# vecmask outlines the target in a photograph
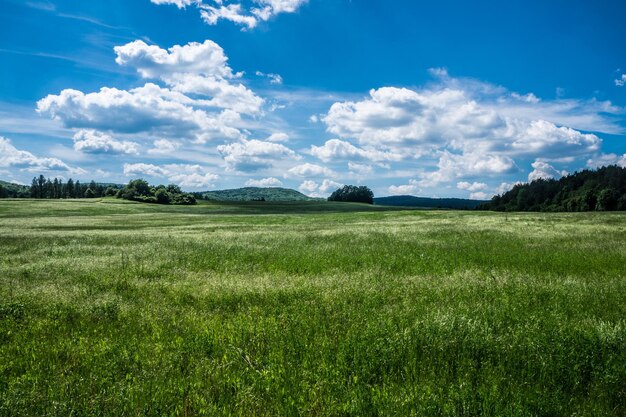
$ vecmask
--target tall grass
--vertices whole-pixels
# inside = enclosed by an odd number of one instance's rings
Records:
[[[206,415],[211,416],[341,415],[492,416],[626,415],[626,214],[510,214],[432,211],[400,211],[328,203],[272,204],[203,204],[193,207],[166,207],[104,201],[0,201],[0,416]]]

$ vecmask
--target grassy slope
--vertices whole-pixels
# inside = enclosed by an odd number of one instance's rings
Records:
[[[626,411],[626,214],[508,214],[463,212],[389,211],[362,206],[321,203],[283,204],[203,204],[193,207],[168,207],[109,201],[0,201],[0,415],[529,415],[624,415]]]
[[[309,197],[295,190],[278,187],[246,187],[237,189],[210,191],[202,193],[208,200],[223,201],[251,201],[263,198],[267,201],[309,201],[318,200]]]

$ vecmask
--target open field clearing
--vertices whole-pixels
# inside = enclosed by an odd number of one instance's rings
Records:
[[[0,200],[0,416],[96,416],[149,415],[266,416],[289,415],[344,416],[382,415],[417,416],[622,416],[626,414],[626,213],[518,214],[449,211],[406,211],[339,203],[297,203],[201,204],[189,207],[146,205],[108,199],[92,201]]]

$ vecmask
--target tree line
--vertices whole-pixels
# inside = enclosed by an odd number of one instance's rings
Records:
[[[61,179],[56,178],[52,179],[40,175],[39,177],[34,177],[31,184],[28,197],[38,199],[69,199],[92,198],[97,198],[107,196],[115,196],[118,191],[121,187],[116,185],[111,185],[107,186],[93,181],[89,183],[82,183],[78,180],[74,181],[70,178],[65,182]]]
[[[509,191],[501,195],[494,196],[490,202],[479,205],[478,210],[513,211],[535,211],[558,212],[605,211],[626,210],[626,168],[614,165],[600,168],[596,170],[585,170],[558,179],[539,179],[529,183],[516,185]]]
[[[68,179],[66,183],[61,179],[55,178],[51,179],[41,175],[38,177],[34,177],[30,187],[0,182],[0,198],[23,198],[46,199],[72,199],[112,197],[141,202],[159,204],[191,205],[196,203],[196,198],[191,194],[183,192],[177,184],[151,186],[147,181],[140,179],[133,180],[125,185],[95,183],[97,182],[82,183],[78,180]]]

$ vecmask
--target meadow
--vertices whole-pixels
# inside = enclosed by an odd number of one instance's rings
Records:
[[[412,416],[626,416],[626,213],[500,213],[387,209],[346,203],[207,203],[186,207],[147,205],[111,199],[74,201],[0,200],[0,416]]]

